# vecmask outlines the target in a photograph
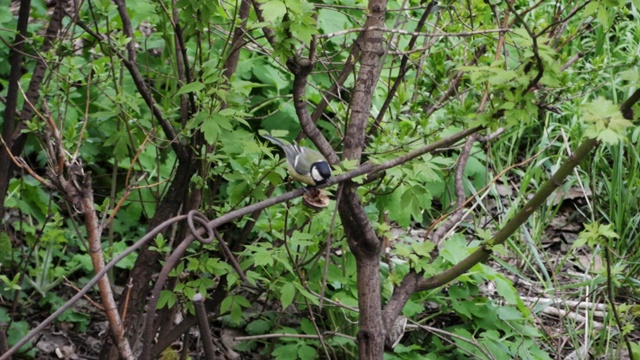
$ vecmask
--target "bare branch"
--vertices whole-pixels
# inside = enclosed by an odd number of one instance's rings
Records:
[[[446,222],[441,225],[431,236],[431,240],[433,241],[439,246],[445,235],[452,230],[455,225],[464,218],[464,206],[466,198],[464,187],[464,173],[467,162],[471,154],[472,147],[476,140],[477,134],[472,134],[467,139],[460,153],[456,170],[454,186],[457,200],[456,205],[456,209]]]
[[[419,37],[428,37],[432,38],[441,37],[468,37],[480,35],[485,35],[499,33],[510,32],[512,29],[495,29],[474,31],[457,33],[430,33],[414,32],[398,29],[391,29],[383,27],[373,26],[363,28],[349,29],[327,34],[318,34],[317,38],[328,38],[367,31],[377,31]]]

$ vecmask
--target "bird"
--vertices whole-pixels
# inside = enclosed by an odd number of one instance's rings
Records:
[[[265,134],[260,135],[275,145],[279,146],[285,153],[287,162],[288,172],[293,179],[310,186],[315,187],[326,183],[331,176],[331,169],[329,164],[325,157],[317,151],[312,149],[294,144],[288,144],[279,139]]]

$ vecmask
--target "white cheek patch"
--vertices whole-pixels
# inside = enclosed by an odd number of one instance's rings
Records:
[[[318,182],[324,180],[323,176],[319,173],[316,166],[312,166],[311,171],[311,176],[314,181]]]

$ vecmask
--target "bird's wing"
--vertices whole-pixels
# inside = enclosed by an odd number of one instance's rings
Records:
[[[301,160],[307,157],[313,150],[303,147],[293,144],[295,145],[291,145],[289,150],[291,151],[294,159],[295,159],[292,165],[295,171],[300,174],[305,175],[309,174],[311,164],[306,163]]]

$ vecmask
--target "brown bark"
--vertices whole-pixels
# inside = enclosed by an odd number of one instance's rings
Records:
[[[356,258],[358,277],[358,298],[360,314],[359,323],[359,330],[357,338],[360,359],[383,359],[385,332],[382,319],[379,265],[381,252],[383,248],[381,239],[376,235],[357,194],[355,184],[348,182],[341,184],[343,198],[338,208],[350,248]],[[357,44],[362,51],[360,71],[358,73],[351,104],[353,110],[344,139],[344,158],[359,161],[365,144],[365,133],[370,115],[373,94],[379,78],[382,66],[383,48],[383,34],[381,30],[373,30],[369,28],[383,29],[386,12],[386,1],[369,1],[369,16],[364,26],[365,30]]]
[[[120,303],[120,314],[127,313],[123,320],[125,327],[125,332],[134,351],[140,344],[144,310],[151,284],[152,275],[158,272],[160,267],[159,260],[160,254],[156,251],[150,250],[147,244],[141,250],[129,277],[130,286],[127,287],[121,298],[127,300]],[[194,166],[190,163],[180,163],[177,168],[175,177],[165,196],[160,203],[149,227],[154,228],[164,221],[178,214],[183,204],[183,200],[187,194],[191,177],[194,172]],[[117,354],[108,343],[101,353],[101,359],[112,359],[117,358]]]
[[[0,219],[4,218],[4,200],[11,176],[13,166],[7,152],[9,148],[14,156],[19,156],[22,152],[26,139],[26,134],[22,133],[24,127],[24,121],[29,120],[33,117],[34,111],[30,104],[37,104],[39,97],[39,90],[48,66],[42,58],[36,57],[37,61],[28,87],[25,93],[26,100],[20,113],[17,113],[18,95],[18,83],[23,71],[22,61],[24,52],[24,45],[26,41],[27,29],[30,11],[30,0],[21,0],[18,16],[17,33],[9,54],[9,62],[11,67],[8,85],[2,135],[4,143],[0,148],[0,183]],[[39,51],[44,54],[49,51],[61,28],[65,1],[59,1],[56,5],[44,36],[44,41]]]

